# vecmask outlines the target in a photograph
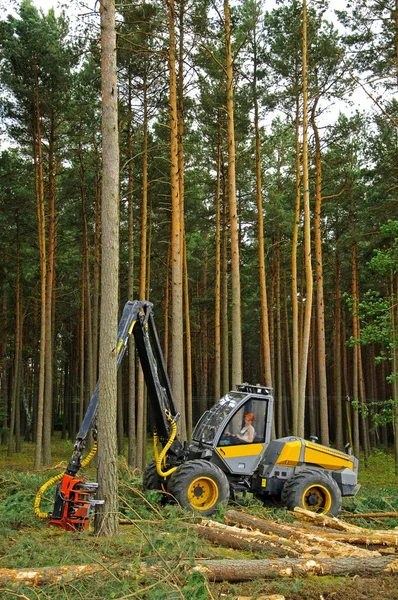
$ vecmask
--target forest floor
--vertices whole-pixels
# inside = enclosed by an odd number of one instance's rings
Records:
[[[193,526],[199,520],[174,505],[158,505],[159,496],[153,492],[143,495],[139,473],[130,471],[121,458],[119,496],[121,517],[130,524],[120,526],[120,534],[111,539],[97,537],[91,530],[82,534],[68,533],[60,529],[48,527],[46,521],[37,519],[33,512],[33,503],[38,488],[48,479],[65,468],[73,448],[72,442],[56,441],[53,450],[54,469],[45,469],[37,473],[32,470],[33,445],[24,443],[22,454],[8,458],[5,446],[0,448],[0,599],[22,598],[26,600],[103,600],[137,598],[152,600],[215,600],[260,599],[270,596],[280,600],[398,600],[398,578],[396,574],[365,578],[361,576],[348,577],[310,576],[304,578],[258,579],[237,583],[212,583],[190,567],[205,559],[254,560],[273,557],[268,550],[242,551],[215,545],[198,536]],[[394,474],[394,463],[391,454],[377,451],[360,470],[361,488],[356,498],[343,500],[343,513],[398,512],[398,479]],[[1,574],[6,569],[36,569],[71,565],[95,565],[96,573],[67,576],[60,581],[32,587],[23,582],[10,584],[1,583]],[[231,507],[280,524],[292,523],[294,518],[284,510],[266,506],[248,495],[240,505]],[[398,519],[360,519],[349,521],[366,528],[398,530]],[[42,504],[42,511],[51,510],[53,491],[51,487]],[[224,520],[225,510],[220,509],[214,518],[221,524]],[[89,469],[86,474],[89,481],[95,477],[95,470]]]

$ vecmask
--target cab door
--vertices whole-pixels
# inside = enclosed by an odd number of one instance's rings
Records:
[[[253,474],[258,465],[264,451],[269,442],[266,435],[267,430],[268,402],[266,398],[259,399],[252,395],[241,405],[237,409],[231,416],[228,422],[224,427],[216,443],[216,449],[217,455],[230,473],[243,476]],[[252,419],[251,425],[254,429],[254,435],[250,435],[251,441],[244,441],[246,426],[248,422],[244,417],[250,415]]]

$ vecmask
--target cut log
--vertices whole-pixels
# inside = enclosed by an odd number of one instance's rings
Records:
[[[383,546],[393,548],[398,548],[398,530],[373,530],[363,529],[361,533],[352,533],[341,531],[333,531],[329,529],[316,527],[306,523],[301,523],[300,529],[296,526],[300,531],[322,536],[323,539],[338,541],[348,544],[353,544],[361,546]]]
[[[362,514],[356,513],[349,513],[342,515],[344,519],[362,518],[371,519],[376,518],[374,519],[383,518],[398,518],[398,512],[378,512],[374,513],[366,513]]]
[[[321,533],[313,533],[305,531],[291,525],[286,525],[263,519],[241,512],[231,510],[226,513],[225,520],[230,525],[238,525],[245,528],[259,531],[263,533],[272,533],[277,535],[282,538],[293,540],[298,544],[302,544],[311,545],[312,553],[322,553],[333,557],[344,556],[348,556],[366,557],[379,555],[380,554],[366,549],[353,547],[346,543],[336,540],[326,539]]]
[[[213,543],[223,546],[239,550],[245,550],[255,552],[268,552],[277,557],[287,557],[285,556],[299,557],[301,553],[301,549],[293,544],[274,536],[267,536],[258,531],[253,531],[234,527],[230,527],[217,523],[215,526],[190,524],[190,528],[194,528],[198,535]]]
[[[287,577],[303,577],[315,575],[354,576],[371,577],[382,574],[398,574],[398,559],[393,559],[389,556],[377,556],[372,558],[361,558],[355,557],[332,559],[296,559],[290,558],[255,560],[205,560],[197,561],[196,567],[191,567],[189,562],[185,563],[188,571],[203,573],[210,581],[228,581],[232,582],[252,580],[257,578],[272,579]],[[70,565],[72,566],[46,567],[38,569],[0,569],[0,586],[19,583],[30,586],[39,586],[70,581],[83,576],[109,572],[109,566],[93,565]],[[118,564],[117,573],[122,577],[128,577],[137,574],[137,564]],[[140,574],[155,574],[159,572],[156,565],[140,564]],[[170,564],[170,570],[174,565]]]
[[[45,567],[37,569],[10,569],[0,568],[0,585],[23,583],[26,585],[39,586],[77,579],[78,577],[83,576],[92,575],[105,570],[101,565],[96,564],[92,565],[76,565],[52,567]]]
[[[349,558],[308,560],[288,559],[247,561],[249,560],[202,560],[192,569],[205,575],[209,580],[214,582],[225,581],[234,582],[251,580],[259,578],[270,579],[329,575],[338,576],[351,576],[358,575],[362,577],[372,577],[382,574],[398,574],[398,560],[387,557],[361,558],[353,557]]]

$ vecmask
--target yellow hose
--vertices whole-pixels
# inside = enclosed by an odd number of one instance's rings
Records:
[[[58,482],[63,478],[65,472],[63,472],[48,480],[48,481],[41,486],[36,495],[34,503],[33,508],[35,514],[38,518],[45,519],[49,518],[49,513],[40,511],[41,500],[44,493],[49,487]],[[85,459],[81,462],[81,467],[87,466],[93,457],[96,453],[97,449],[97,443],[98,442],[94,441],[92,449]]]
[[[168,450],[171,446],[176,436],[177,430],[177,425],[175,421],[172,417],[169,411],[165,411],[168,420],[171,425],[171,432],[170,437],[167,443],[159,455],[158,450],[158,437],[156,431],[154,434],[154,455],[157,472],[159,476],[164,478],[170,476],[175,470],[176,472],[177,467],[174,467],[166,471],[162,471],[162,463],[166,456]]]

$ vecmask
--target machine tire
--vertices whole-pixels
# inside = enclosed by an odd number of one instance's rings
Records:
[[[170,477],[168,484],[168,491],[178,502],[182,507],[194,512],[198,512],[204,516],[208,516],[214,513],[220,504],[228,501],[230,491],[228,479],[225,474],[217,465],[201,459],[195,459],[182,464],[177,469]]]
[[[342,498],[339,486],[329,473],[320,469],[314,469],[308,468],[301,471],[288,480],[284,486],[281,496],[282,504],[289,510],[294,510],[295,506],[320,513],[336,516],[340,513],[342,505]]]
[[[143,490],[156,490],[162,492],[166,492],[166,481],[159,476],[157,472],[155,460],[153,458],[145,468],[143,475]]]

